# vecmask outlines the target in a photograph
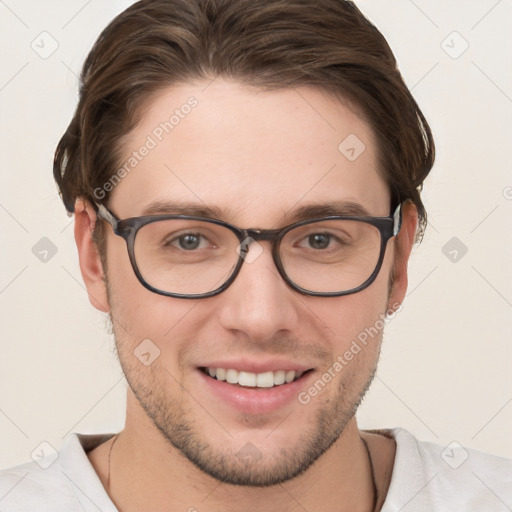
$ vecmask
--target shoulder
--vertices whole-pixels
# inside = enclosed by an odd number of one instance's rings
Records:
[[[389,512],[399,510],[406,511],[477,510],[484,510],[488,512],[507,510],[512,506],[512,460],[466,448],[454,441],[446,446],[419,440],[405,429],[397,428],[378,431],[392,437],[396,440],[396,453],[392,476],[386,500],[382,512]]]
[[[80,505],[75,494],[70,487],[71,483],[67,479],[59,461],[55,461],[46,469],[35,462],[26,463],[9,469],[0,470],[0,511],[5,512],[17,512],[35,510],[42,512],[57,510],[66,510],[70,511],[80,510]]]
[[[95,507],[104,503],[103,511],[114,510],[111,503],[93,469],[88,460],[84,446],[91,442],[101,440],[104,436],[84,436],[72,434],[66,440],[61,450],[38,458],[33,461],[10,468],[0,470],[0,512],[82,512],[89,509],[92,503]]]

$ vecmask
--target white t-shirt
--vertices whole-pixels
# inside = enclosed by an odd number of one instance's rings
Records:
[[[401,428],[374,431],[394,438],[397,445],[396,455],[391,482],[382,512],[504,512],[512,510],[512,460],[502,458],[462,447],[456,443],[443,447],[433,443],[418,441],[411,433]],[[0,512],[117,512],[85,453],[112,435],[88,435],[72,434],[66,440],[60,452],[34,462],[0,471]]]

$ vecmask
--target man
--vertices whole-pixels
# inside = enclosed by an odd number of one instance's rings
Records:
[[[75,213],[75,235],[83,278],[93,307],[110,314],[120,362],[129,385],[125,428],[117,435],[69,437],[57,461],[46,470],[32,464],[5,471],[0,476],[1,510],[244,511],[506,510],[512,506],[512,462],[469,450],[467,462],[454,470],[441,460],[441,447],[419,441],[405,430],[359,431],[355,413],[376,372],[384,324],[401,306],[407,287],[407,263],[414,241],[420,238],[427,219],[419,191],[434,162],[434,145],[429,126],[404,83],[386,41],[350,1],[318,0],[314,9],[304,0],[157,0],[135,3],[104,30],[85,62],[78,108],[56,151],[54,173],[66,208]]]

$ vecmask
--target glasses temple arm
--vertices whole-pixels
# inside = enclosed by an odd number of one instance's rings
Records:
[[[395,211],[393,215],[393,236],[395,236],[399,233],[401,226],[402,221],[401,208],[401,203],[399,203],[395,210]]]
[[[112,227],[114,231],[117,229],[118,221],[113,215],[105,206],[101,204],[95,203],[97,207],[98,211],[98,217],[99,217],[108,222]]]

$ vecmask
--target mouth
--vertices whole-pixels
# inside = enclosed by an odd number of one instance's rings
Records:
[[[260,373],[256,373],[228,368],[200,367],[199,370],[212,379],[244,388],[259,389],[265,389],[282,387],[302,379],[313,370],[312,368],[304,371],[288,370],[284,370],[268,371]]]

